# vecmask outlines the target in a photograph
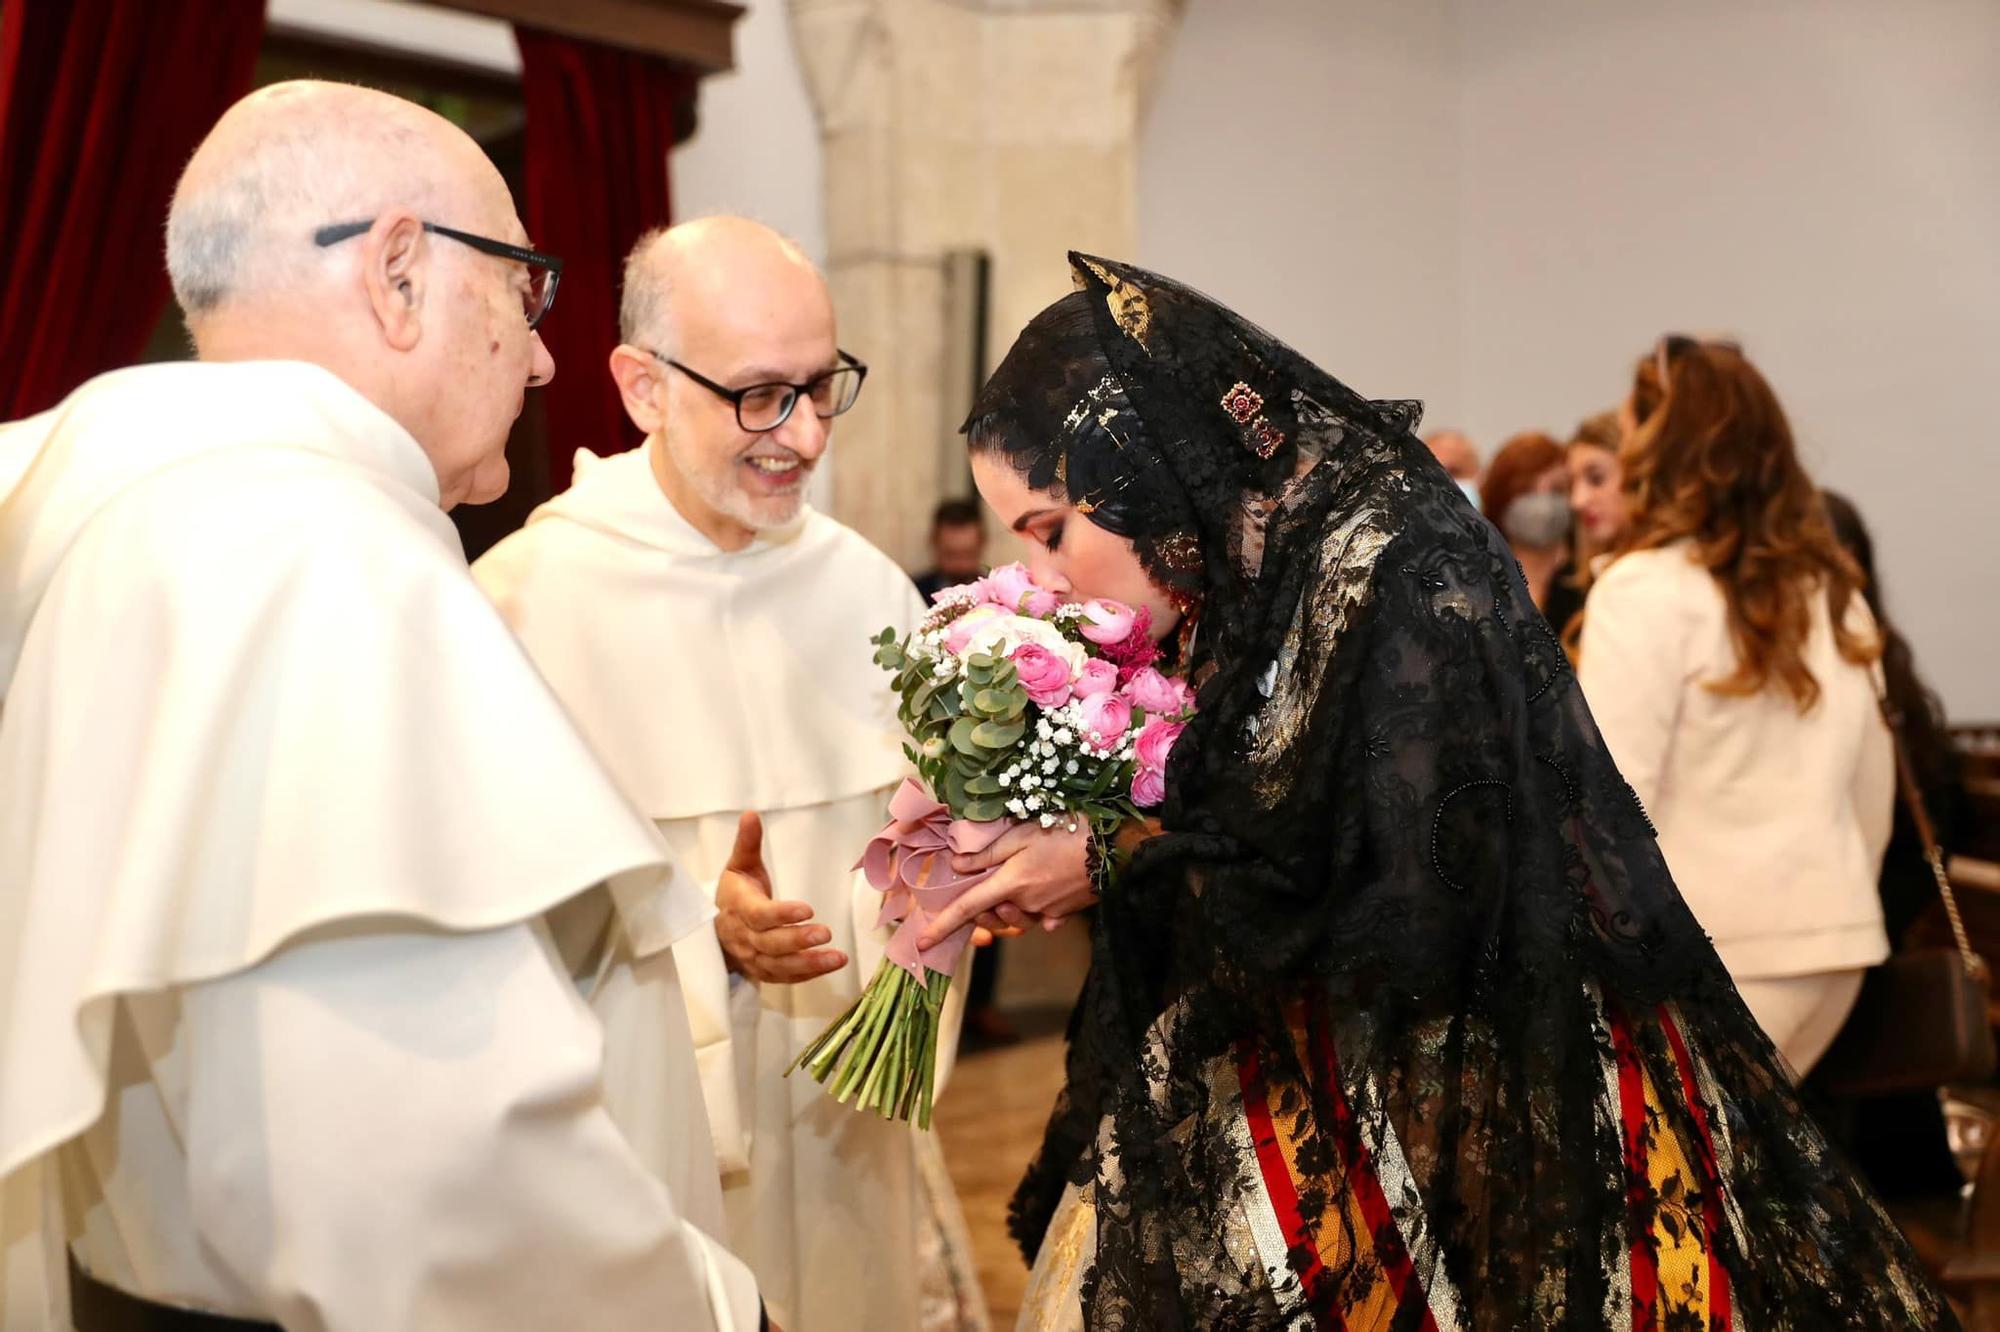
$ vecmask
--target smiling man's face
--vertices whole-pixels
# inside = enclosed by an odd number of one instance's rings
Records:
[[[825,285],[811,267],[770,246],[744,246],[678,285],[672,299],[676,330],[670,357],[701,376],[733,391],[771,383],[804,384],[839,367],[834,316]],[[811,471],[826,453],[830,422],[819,418],[809,400],[801,399],[781,426],[761,433],[744,430],[732,403],[684,372],[661,366],[665,403],[664,462],[684,485],[674,497],[691,523],[712,535],[744,536],[792,523],[800,510]],[[703,512],[684,512],[690,500]]]

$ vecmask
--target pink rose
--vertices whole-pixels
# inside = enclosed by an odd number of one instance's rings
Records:
[[[1016,648],[1010,658],[1016,669],[1017,677],[1027,692],[1030,702],[1042,708],[1058,707],[1069,701],[1072,693],[1069,666],[1054,653],[1039,645],[1028,643]]]
[[[1089,698],[1111,693],[1117,687],[1118,671],[1114,664],[1104,659],[1092,658],[1086,662],[1072,686],[1074,696],[1081,698]]]
[[[1171,751],[1185,728],[1185,724],[1156,717],[1147,721],[1140,733],[1135,745],[1138,762],[1141,766],[1164,771]]]
[[[1148,767],[1141,767],[1135,772],[1131,786],[1131,794],[1134,804],[1142,808],[1157,806],[1165,800],[1165,776],[1162,770]]]
[[[1105,750],[1112,748],[1126,734],[1131,722],[1131,707],[1125,700],[1110,691],[1086,697],[1082,706],[1082,721],[1096,747]]]
[[[1190,691],[1182,681],[1164,675],[1153,667],[1147,666],[1134,672],[1123,688],[1124,696],[1137,708],[1142,709],[1150,716],[1175,716],[1187,711],[1190,700]]]
[[[1027,615],[1036,618],[1046,618],[1053,613],[1059,602],[1055,594],[1040,587],[1021,563],[1017,562],[994,569],[980,583],[985,600],[1011,613]]]
[[[1106,599],[1093,599],[1083,604],[1085,619],[1079,630],[1086,639],[1103,647],[1121,643],[1131,635],[1137,620],[1136,612],[1121,603]]]

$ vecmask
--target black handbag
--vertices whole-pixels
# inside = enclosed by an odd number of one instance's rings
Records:
[[[1971,946],[1938,842],[1893,710],[1882,700],[1896,761],[1899,788],[1934,875],[1955,947],[1919,947],[1899,952],[1868,971],[1854,1009],[1831,1047],[1814,1070],[1815,1080],[1838,1097],[1863,1097],[1934,1089],[1942,1085],[1988,1082],[1996,1070],[1996,1047],[1989,1011],[1989,968]]]

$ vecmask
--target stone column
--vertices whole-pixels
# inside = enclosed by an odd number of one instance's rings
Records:
[[[845,345],[871,362],[871,377],[862,401],[840,424],[833,466],[833,512],[896,558],[913,566],[923,558],[929,511],[940,497],[963,490],[962,464],[952,438],[965,391],[945,381],[946,255],[957,249],[983,249],[991,259],[988,360],[997,361],[1032,314],[1071,288],[1064,253],[1071,248],[1128,257],[1135,239],[1137,137],[1147,91],[1179,14],[1182,0],[789,0],[798,55],[819,119],[824,150],[828,269]]]

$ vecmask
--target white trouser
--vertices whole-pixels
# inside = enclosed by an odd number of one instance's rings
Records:
[[[1738,990],[1751,1012],[1800,1078],[1807,1074],[1829,1048],[1856,1001],[1866,969],[1850,969],[1786,977],[1736,980]]]

